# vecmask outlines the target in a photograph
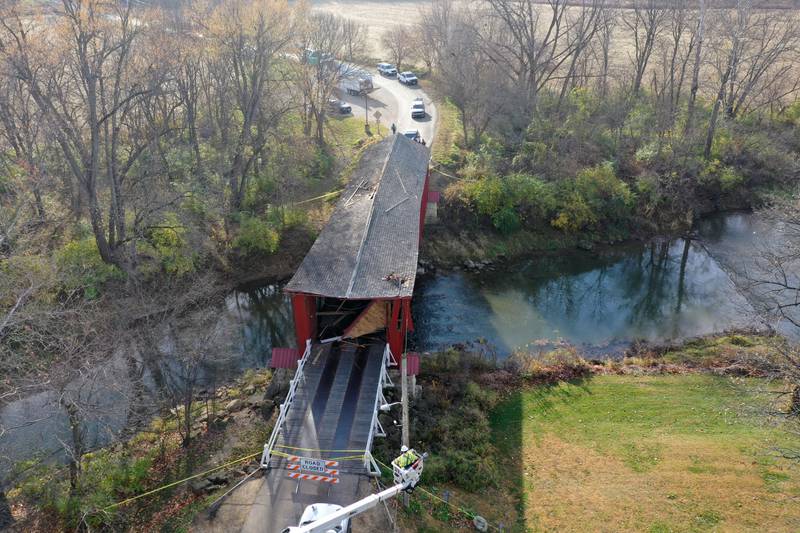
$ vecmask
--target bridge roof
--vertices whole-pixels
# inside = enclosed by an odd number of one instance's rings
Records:
[[[413,292],[417,266],[420,231],[420,210],[430,156],[427,148],[401,135],[392,135],[365,150],[336,206],[332,215],[286,288],[287,291],[346,299],[364,299],[410,297]]]

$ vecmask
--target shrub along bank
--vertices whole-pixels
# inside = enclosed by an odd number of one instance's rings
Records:
[[[756,207],[797,187],[799,143],[793,107],[780,116],[747,116],[724,122],[718,130],[710,153],[706,158],[698,138],[681,134],[683,124],[679,119],[667,133],[653,129],[658,110],[651,100],[643,97],[632,103],[617,96],[600,99],[590,91],[574,89],[565,105],[543,99],[534,118],[524,132],[489,131],[468,148],[458,143],[457,115],[440,123],[434,159],[441,173],[433,184],[444,191],[445,202],[439,212],[442,227],[433,229],[426,237],[425,251],[436,260],[437,250],[460,238],[465,244],[460,250],[450,245],[452,259],[483,258],[499,253],[515,254],[527,251],[574,246],[590,247],[595,243],[612,243],[629,238],[644,238],[659,233],[685,232],[698,216],[719,210]],[[488,235],[489,251],[468,244]],[[525,246],[516,246],[520,238]]]
[[[258,456],[273,427],[261,415],[267,405],[263,391],[272,378],[269,370],[249,371],[231,384],[199,395],[188,404],[189,438],[185,438],[186,404],[164,412],[128,439],[83,455],[78,465],[81,474],[71,484],[68,468],[52,461],[32,460],[16,465],[16,472],[9,477],[18,480],[7,494],[12,512],[12,531],[38,532],[92,530],[125,531],[185,531],[195,514],[204,509],[233,482],[257,467]],[[254,455],[251,459],[240,461],[206,475],[197,475],[233,461]]]

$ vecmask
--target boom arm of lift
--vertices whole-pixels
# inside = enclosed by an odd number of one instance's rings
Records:
[[[419,482],[423,467],[423,459],[428,454],[418,455],[413,449],[409,453],[413,454],[418,458],[411,465],[403,467],[400,462],[403,456],[399,457],[392,462],[394,481],[394,485],[376,494],[372,494],[314,522],[301,526],[288,528],[289,533],[323,533],[331,527],[341,523],[344,519],[349,519],[374,507],[380,503],[390,499],[405,491],[410,493]]]

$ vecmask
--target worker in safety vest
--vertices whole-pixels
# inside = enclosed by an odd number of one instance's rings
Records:
[[[419,457],[413,450],[409,450],[407,446],[402,446],[401,449],[402,454],[395,460],[395,462],[399,468],[407,468],[413,465],[417,461]]]

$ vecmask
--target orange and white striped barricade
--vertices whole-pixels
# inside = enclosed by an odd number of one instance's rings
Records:
[[[339,477],[326,476],[314,474],[307,474],[299,472],[289,472],[287,477],[299,480],[310,480],[335,484],[339,484]]]
[[[332,477],[339,475],[339,470],[334,468],[339,465],[339,461],[305,457],[299,456],[289,456],[287,459],[289,462],[287,469],[296,473],[299,471],[309,472],[321,477]],[[312,479],[307,477],[297,478],[294,479]]]

